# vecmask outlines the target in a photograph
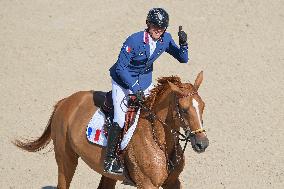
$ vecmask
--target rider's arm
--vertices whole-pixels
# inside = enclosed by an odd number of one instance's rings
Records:
[[[129,89],[135,93],[136,92],[140,89],[138,81],[136,81],[132,76],[131,78],[131,74],[129,71],[128,66],[130,63],[134,55],[134,42],[132,37],[129,37],[124,43],[119,54],[116,68],[116,72],[117,74],[120,78],[129,88]]]
[[[181,63],[187,63],[188,61],[188,46],[186,46],[188,45],[180,46],[180,48],[176,45],[170,34],[168,33],[170,40],[169,45],[166,50],[166,52],[170,54]]]

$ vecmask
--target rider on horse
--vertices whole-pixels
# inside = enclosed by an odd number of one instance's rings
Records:
[[[163,8],[154,8],[149,11],[146,19],[147,29],[133,34],[127,38],[122,47],[117,61],[110,69],[110,73],[112,80],[112,95],[114,110],[113,124],[108,134],[108,141],[106,155],[104,163],[104,168],[105,172],[117,174],[122,174],[123,170],[121,163],[117,155],[117,148],[121,132],[124,126],[126,107],[121,106],[121,103],[124,97],[130,94],[135,94],[138,100],[142,100],[145,94],[148,94],[152,86],[152,80],[153,62],[165,51],[170,54],[181,63],[188,63],[188,53],[187,34],[180,28],[178,34],[180,47],[177,46],[169,33],[165,32],[169,24],[169,15]]]

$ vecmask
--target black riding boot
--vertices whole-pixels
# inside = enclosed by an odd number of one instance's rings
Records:
[[[117,155],[118,142],[119,142],[121,131],[122,130],[118,124],[119,123],[114,122],[109,130],[108,137],[108,141],[106,154],[104,162],[104,171],[113,174],[122,174],[123,172],[123,168],[120,161],[118,156]]]

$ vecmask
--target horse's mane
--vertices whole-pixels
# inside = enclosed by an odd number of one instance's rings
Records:
[[[161,77],[157,79],[157,85],[150,91],[150,95],[146,98],[145,104],[148,108],[152,109],[152,108],[157,96],[158,96],[167,90],[169,85],[168,86],[168,81],[180,87],[182,85],[180,77],[176,76],[170,76],[168,77]]]

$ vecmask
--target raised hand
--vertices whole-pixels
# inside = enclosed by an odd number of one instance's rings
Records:
[[[187,34],[182,30],[182,26],[179,26],[179,30],[178,34],[179,38],[179,45],[183,46],[187,45]]]

